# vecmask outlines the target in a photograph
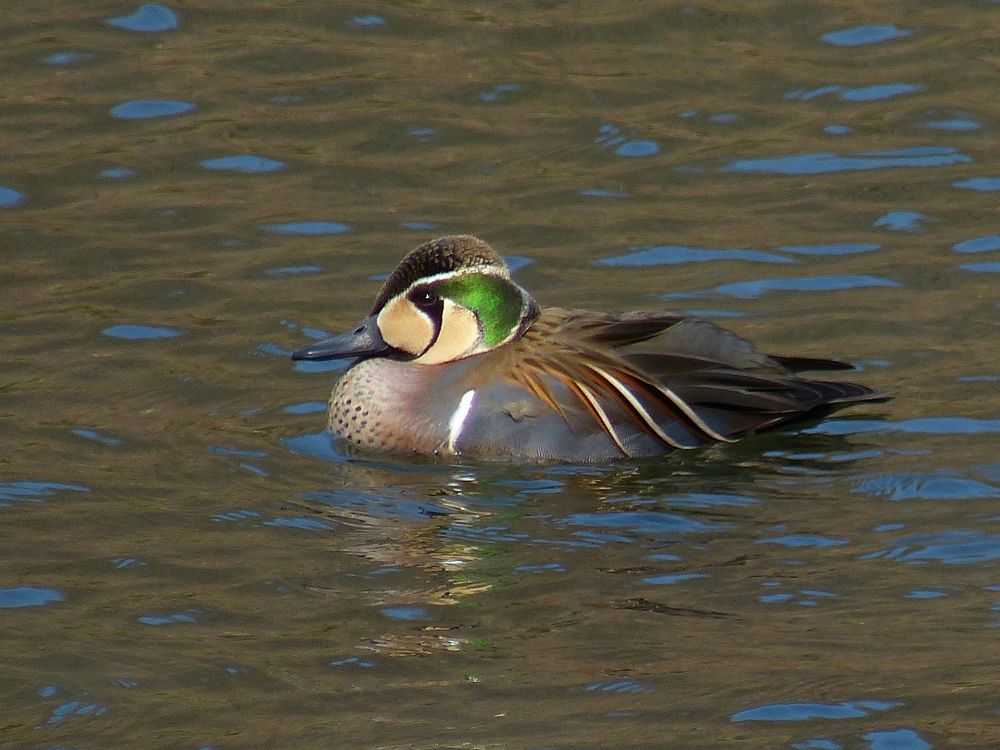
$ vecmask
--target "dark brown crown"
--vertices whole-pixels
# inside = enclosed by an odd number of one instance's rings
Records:
[[[438,238],[419,245],[405,256],[386,281],[374,303],[372,314],[376,314],[390,299],[407,289],[417,280],[434,275],[477,266],[491,266],[499,268],[506,274],[506,265],[502,258],[486,243],[472,235],[458,235]]]

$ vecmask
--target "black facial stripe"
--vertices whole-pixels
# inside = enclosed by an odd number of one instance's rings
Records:
[[[409,253],[400,263],[387,280],[375,301],[372,313],[377,313],[392,298],[402,293],[416,282],[423,278],[474,266],[495,266],[501,268],[505,267],[503,259],[484,242],[474,237],[464,235],[444,237],[422,244]]]
[[[443,318],[444,300],[438,299],[432,306],[420,308],[423,313],[427,315],[431,322],[433,327],[433,334],[427,347],[416,356],[421,356],[429,350],[436,342],[441,332]]]

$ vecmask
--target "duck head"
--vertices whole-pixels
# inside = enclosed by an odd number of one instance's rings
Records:
[[[490,351],[520,337],[539,315],[538,305],[528,292],[512,281],[506,263],[488,244],[472,236],[461,235],[438,238],[418,246],[403,259],[386,281],[375,301],[370,315],[353,331],[322,340],[292,353],[294,360],[323,360],[341,358],[389,357],[424,365],[442,364]]]

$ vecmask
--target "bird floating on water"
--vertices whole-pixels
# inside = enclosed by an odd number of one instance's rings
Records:
[[[609,313],[539,306],[530,293],[512,280],[505,261],[484,241],[465,235],[444,237],[424,243],[406,255],[385,282],[368,317],[353,331],[317,342],[292,354],[293,360],[355,359],[332,390],[328,418],[331,432],[362,448],[414,453],[539,461],[602,462],[620,458],[652,456],[719,443],[731,443],[749,434],[803,419],[815,418],[853,404],[888,400],[890,394],[855,383],[804,377],[803,370],[852,370],[850,364],[828,359],[764,354],[744,339],[703,319],[662,312]]]

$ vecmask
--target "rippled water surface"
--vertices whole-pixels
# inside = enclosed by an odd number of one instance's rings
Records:
[[[4,80],[0,169],[2,468],[0,475],[0,746],[15,748],[508,748],[717,747],[896,750],[1000,747],[1000,103],[999,3],[630,3],[86,3],[7,1],[0,35]],[[323,434],[325,399],[343,362],[293,366],[287,352],[365,315],[380,280],[409,247],[438,234],[478,233],[508,256],[520,282],[548,305],[678,310],[708,316],[778,352],[841,357],[857,363],[856,379],[898,392],[893,402],[843,412],[814,425],[663,460],[599,465],[518,466],[415,462],[388,456],[348,457]]]

